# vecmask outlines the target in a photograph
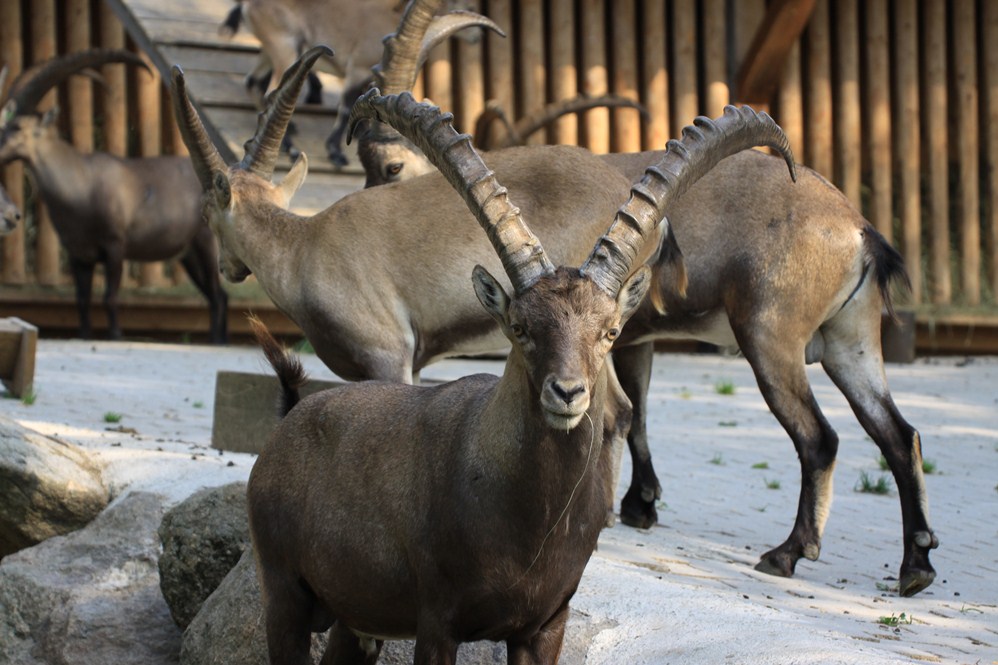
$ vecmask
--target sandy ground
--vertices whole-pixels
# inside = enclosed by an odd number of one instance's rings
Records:
[[[793,525],[800,471],[790,441],[763,404],[746,361],[735,357],[665,355],[656,358],[651,397],[650,437],[655,462],[664,490],[659,526],[643,532],[619,525],[605,532],[571,605],[601,629],[593,639],[587,664],[841,663],[862,664],[927,662],[996,664],[998,653],[998,358],[930,359],[888,367],[888,376],[901,411],[921,431],[925,456],[936,468],[927,481],[933,526],[942,543],[932,559],[938,573],[935,584],[914,598],[901,598],[890,590],[902,556],[900,513],[896,490],[885,496],[855,491],[862,472],[879,479],[878,451],[853,418],[844,400],[819,369],[810,369],[816,396],[841,437],[834,502],[819,562],[801,561],[795,579],[777,579],[752,570],[760,553],[782,541]],[[265,372],[264,362],[256,349],[43,340],[38,347],[35,404],[0,399],[0,413],[34,429],[89,447],[107,466],[105,477],[118,495],[130,489],[156,490],[179,502],[198,488],[246,479],[254,459],[251,455],[224,453],[210,448],[215,375],[218,369]],[[500,371],[495,361],[445,361],[425,371],[423,377],[454,378],[475,371]],[[313,356],[305,362],[315,377],[332,378]],[[104,421],[109,411],[123,416],[116,426]],[[626,455],[621,496],[630,473]],[[721,394],[720,384],[733,386],[734,394]],[[895,627],[880,622],[899,618]]]

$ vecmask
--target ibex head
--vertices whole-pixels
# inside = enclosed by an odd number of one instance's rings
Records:
[[[469,27],[485,27],[504,37],[504,31],[489,18],[472,12],[458,10],[437,16],[445,4],[444,0],[416,0],[408,5],[396,33],[385,37],[382,61],[373,68],[376,87],[388,95],[411,90],[430,50],[454,34]],[[433,171],[434,167],[407,138],[389,126],[378,122],[371,122],[364,132],[358,135],[358,155],[367,176],[365,188],[418,176]]]
[[[76,74],[83,74],[99,80],[99,75],[92,69],[105,64],[119,62],[137,65],[148,70],[148,67],[138,54],[123,50],[94,49],[65,55],[42,62],[22,72],[13,82],[10,89],[0,104],[0,164],[16,159],[31,159],[38,139],[42,134],[56,132],[57,109],[51,109],[44,114],[37,113],[37,106],[47,92],[69,76]]]
[[[257,130],[253,138],[245,143],[245,157],[237,164],[227,165],[212,142],[199,116],[187,94],[183,71],[176,65],[172,71],[172,101],[177,122],[203,189],[203,215],[219,242],[220,269],[226,279],[237,283],[249,276],[252,272],[239,257],[243,253],[238,245],[241,235],[231,231],[242,205],[257,205],[267,201],[281,208],[286,208],[295,192],[299,189],[307,173],[307,160],[304,154],[300,156],[282,182],[275,185],[271,181],[279,154],[281,141],[286,131],[299,93],[309,70],[320,56],[333,56],[333,51],[324,45],[311,49],[286,71],[278,87],[267,97],[265,109],[259,114]]]

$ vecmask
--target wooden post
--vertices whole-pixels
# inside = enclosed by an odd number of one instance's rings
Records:
[[[591,96],[598,96],[607,94],[609,90],[604,4],[604,0],[581,0],[582,56],[583,78],[583,92]],[[599,108],[585,112],[583,119],[584,145],[597,154],[610,152],[609,122],[609,109]]]
[[[114,155],[125,156],[127,152],[127,113],[126,92],[127,68],[119,64],[108,64],[101,69],[105,84],[99,88],[103,121],[103,144],[102,149]],[[103,48],[112,49],[125,49],[125,33],[123,27],[107,2],[100,4],[100,43]]]
[[[643,102],[650,116],[643,139],[643,150],[661,150],[669,137],[669,108],[668,73],[666,60],[667,22],[665,3],[660,0],[644,0],[642,6],[643,16],[642,63],[642,92]]]
[[[778,93],[778,121],[789,141],[796,160],[802,160],[805,156],[803,105],[801,75],[801,53],[799,38],[789,51],[783,76]]]
[[[550,34],[551,64],[551,79],[552,101],[559,101],[574,98],[578,93],[578,69],[575,56],[575,34],[576,26],[573,0],[552,0],[550,4],[551,18]],[[552,141],[559,144],[578,145],[578,115],[573,114],[560,117],[552,127]]]
[[[459,65],[460,91],[456,113],[459,130],[466,133],[472,133],[477,119],[484,109],[485,96],[482,63],[482,55],[484,39],[484,34],[473,34],[474,42],[464,39],[457,39],[457,56]],[[476,12],[480,11],[479,1],[475,1],[468,4],[468,9]]]
[[[929,185],[929,214],[932,236],[931,252],[929,265],[932,303],[947,304],[952,301],[952,292],[949,241],[949,181],[947,127],[948,107],[947,100],[946,5],[941,2],[928,2],[923,5],[925,23],[923,27],[924,39],[921,43],[925,65],[925,115],[930,120],[926,124],[926,132]],[[917,255],[906,255],[910,261]]]
[[[858,209],[863,209],[860,196],[861,178],[861,115],[859,65],[859,26],[856,0],[836,0],[837,50],[837,89],[838,97],[835,102],[835,112],[837,147],[839,168],[838,181],[843,192]]]
[[[901,250],[912,285],[911,297],[914,305],[921,302],[922,283],[921,256],[921,206],[920,177],[921,171],[919,115],[920,109],[918,63],[919,41],[917,0],[896,0],[894,22],[895,41],[893,50],[896,74],[895,79],[896,112],[897,116],[894,123],[895,156],[899,179],[899,214],[902,232]]]
[[[450,41],[445,41],[432,49],[427,59],[425,70],[425,94],[433,103],[445,111],[453,111],[452,78],[452,66],[450,58]]]
[[[983,21],[984,70],[986,105],[985,111],[987,138],[986,157],[987,161],[988,185],[987,197],[990,214],[985,226],[987,236],[985,245],[989,256],[991,294],[994,302],[998,304],[998,3],[985,2]]]
[[[486,80],[487,99],[498,103],[507,114],[513,114],[515,110],[515,103],[513,67],[513,43],[514,39],[511,0],[489,0],[489,17],[499,25],[509,36],[504,38],[490,31],[487,35],[487,46],[489,70]],[[489,140],[493,143],[500,137],[505,136],[505,130],[495,125],[490,130]]]
[[[828,0],[818,0],[806,31],[807,73],[807,96],[808,100],[806,125],[808,129],[806,136],[805,153],[807,164],[827,178],[833,179],[832,113],[833,115],[830,52],[829,22],[830,18]]]
[[[141,70],[134,72],[137,91],[137,107],[139,130],[140,155],[144,157],[162,155],[161,83],[159,75],[150,61],[143,55],[144,59],[150,67],[151,73]],[[140,285],[150,287],[158,287],[165,285],[164,267],[161,262],[146,262],[140,264]]]
[[[70,139],[76,148],[86,154],[94,151],[93,131],[93,97],[91,79],[83,76],[72,76],[67,80],[68,96],[68,108],[63,110],[69,114]],[[89,49],[91,45],[89,0],[65,0],[65,11],[66,49],[69,54]]]
[[[867,157],[871,174],[872,197],[869,214],[872,222],[879,232],[891,243],[893,237],[892,218],[891,126],[888,26],[888,8],[886,2],[874,2],[866,5],[866,75],[868,83],[866,90],[867,124],[868,128]]]
[[[520,77],[521,107],[519,116],[535,113],[545,105],[546,76],[544,52],[545,31],[543,6],[540,0],[521,0],[519,22],[520,46]],[[526,138],[527,144],[542,144],[547,142],[546,130],[541,130]]]
[[[60,261],[60,244],[45,205],[37,205],[36,210],[36,223],[37,229],[35,267],[36,277],[39,283],[48,286],[57,285],[61,280]],[[56,13],[54,0],[39,0],[32,3],[31,24],[32,51],[34,63],[56,56]],[[38,105],[38,110],[43,113],[53,108],[56,102],[57,93],[55,88],[48,92]]]
[[[679,137],[683,128],[692,122],[698,113],[699,103],[697,87],[696,3],[692,0],[673,0],[672,29],[673,57],[672,73],[673,91],[673,116],[670,123],[672,136]]]
[[[7,67],[7,78],[5,87],[9,88],[10,85],[23,68],[21,28],[23,19],[19,2],[0,2],[0,58]],[[21,284],[26,283],[25,233],[23,220],[12,233],[2,239],[2,281],[4,285]],[[24,169],[20,161],[8,165],[3,171],[3,184],[11,199],[24,213]],[[0,90],[0,94],[6,95],[6,90]]]
[[[703,5],[704,43],[704,78],[706,89],[705,110],[707,115],[713,119],[722,115],[724,106],[730,102],[730,92],[727,71],[727,26],[724,0],[704,0]]]
[[[637,24],[635,0],[618,0],[613,4],[612,23],[612,43],[614,68],[613,77],[613,94],[638,101]],[[615,152],[638,152],[641,148],[641,120],[639,112],[633,109],[619,108],[612,111],[612,133],[611,149]]]
[[[977,55],[976,50],[976,13],[974,0],[956,0],[951,5],[954,10],[954,67],[957,114],[957,128],[956,137],[960,176],[957,181],[960,201],[960,240],[961,254],[960,267],[962,299],[967,305],[979,305],[981,298],[980,269],[981,265],[980,247],[979,150]]]

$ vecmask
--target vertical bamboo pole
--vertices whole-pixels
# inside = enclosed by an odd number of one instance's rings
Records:
[[[924,40],[923,44],[925,68],[925,115],[928,120],[925,124],[927,147],[929,186],[929,210],[932,240],[929,268],[931,276],[931,299],[934,304],[949,304],[952,299],[949,235],[948,151],[947,130],[948,105],[947,100],[946,5],[941,2],[929,2],[924,4]]]
[[[806,31],[807,73],[807,95],[809,102],[807,106],[806,121],[808,129],[805,145],[805,154],[808,165],[829,179],[833,179],[833,147],[832,142],[833,120],[829,25],[830,16],[828,0],[818,0]]]
[[[661,150],[669,137],[669,114],[668,73],[666,60],[667,22],[665,3],[660,0],[644,0],[642,7],[643,20],[642,59],[642,84],[643,102],[650,117],[644,136],[643,150]]]
[[[890,242],[893,236],[892,221],[891,123],[888,27],[888,8],[886,2],[873,2],[866,6],[866,73],[867,81],[866,92],[867,124],[869,128],[867,145],[872,191],[870,210],[870,218],[877,229]]]
[[[800,39],[798,39],[789,51],[786,64],[778,93],[778,121],[787,136],[796,159],[800,160],[805,158],[804,137],[804,116],[801,75],[801,54]]]
[[[918,26],[918,13],[917,0],[896,0],[894,20],[895,42],[893,46],[895,73],[896,117],[893,124],[895,131],[895,153],[900,191],[899,198],[899,214],[902,232],[901,247],[912,286],[911,298],[914,304],[920,303],[922,290],[921,245],[921,194],[920,190],[921,160],[921,143],[919,125],[920,106],[918,60],[920,46]]]
[[[431,50],[428,56],[425,68],[425,94],[431,101],[445,111],[452,111],[454,107],[452,91],[452,64],[450,58],[450,41],[448,40],[438,45]]]
[[[539,111],[545,105],[546,76],[544,50],[545,35],[543,6],[540,0],[521,0],[519,21],[520,45],[520,70],[521,114],[526,115]],[[541,130],[527,138],[527,144],[541,144],[546,142],[546,130]]]
[[[513,67],[513,54],[514,28],[512,16],[511,0],[489,0],[489,17],[499,25],[507,34],[506,39],[489,31],[487,35],[487,46],[489,69],[487,80],[487,98],[501,106],[507,114],[515,113],[515,103]],[[505,135],[505,131],[494,125],[490,130],[490,141],[494,142],[499,137]]]
[[[988,202],[989,218],[986,222],[986,246],[989,257],[991,293],[993,304],[998,303],[998,3],[984,2],[984,24],[983,41],[985,62],[984,66],[986,105],[985,113],[987,132],[987,144],[986,151],[988,182]]]
[[[976,15],[974,0],[956,0],[952,4],[954,11],[954,66],[957,115],[957,151],[959,164],[958,193],[960,199],[961,281],[962,298],[967,305],[978,305],[981,299],[980,269],[981,265],[980,236],[979,164],[978,149],[980,144],[978,114]]]
[[[7,69],[6,88],[10,85],[23,68],[21,27],[23,18],[19,2],[0,2],[0,58]],[[2,240],[2,281],[4,285],[23,284],[27,281],[26,268],[24,218],[16,229]],[[24,168],[20,162],[10,163],[3,171],[4,177],[3,183],[12,201],[24,212]],[[6,95],[6,90],[0,90],[0,94]]]
[[[575,98],[578,93],[578,85],[577,81],[578,71],[575,55],[575,34],[576,26],[573,0],[552,0],[550,4],[550,15],[551,78],[552,102]],[[557,144],[578,145],[578,115],[573,114],[560,117],[552,126],[552,140]]]
[[[140,155],[144,157],[159,156],[162,152],[161,81],[155,67],[143,56],[150,68],[151,73],[141,70],[136,71],[135,80],[137,91],[137,105]],[[158,287],[165,285],[164,266],[161,262],[152,263],[146,262],[140,264],[140,285],[150,287]]]
[[[692,0],[673,0],[672,29],[673,58],[672,62],[673,104],[673,116],[670,124],[672,136],[679,137],[683,127],[691,123],[698,113],[699,105],[697,87],[696,3]]]
[[[125,156],[127,151],[127,121],[126,82],[127,68],[119,64],[109,64],[102,68],[104,85],[99,88],[103,121],[103,144],[102,149],[114,155]],[[123,27],[107,3],[101,3],[100,8],[100,43],[103,48],[112,49],[125,49],[125,33]]]
[[[605,6],[603,0],[581,0],[582,56],[583,78],[583,92],[591,96],[598,96],[607,94],[609,90],[605,21]],[[596,154],[610,152],[609,122],[609,109],[600,108],[588,111],[584,114],[583,125],[584,145]]]
[[[839,172],[838,183],[843,192],[859,210],[863,207],[860,199],[861,177],[861,114],[859,70],[859,32],[857,0],[837,0],[835,7],[837,47],[837,98],[835,102],[835,118]]]
[[[618,0],[613,4],[612,21],[612,42],[614,69],[613,76],[613,93],[618,96],[638,100],[637,25],[635,0]],[[611,149],[616,152],[635,152],[641,150],[641,122],[640,115],[637,110],[621,108],[612,110],[612,134]]]
[[[88,77],[74,76],[67,80],[68,96],[68,106],[65,110],[69,115],[71,141],[80,152],[89,153],[94,150],[93,131],[93,98],[91,81]],[[66,0],[65,9],[66,51],[71,53],[89,49],[91,45],[89,0]]]
[[[460,92],[456,111],[458,126],[462,132],[472,133],[477,119],[484,109],[485,94],[482,64],[483,36],[475,33],[473,42],[463,38],[457,40],[457,55],[459,66]],[[481,12],[478,0],[468,3],[468,9],[477,12]]]
[[[59,255],[60,245],[48,212],[43,204],[36,207],[36,219],[37,232],[36,243],[35,272],[38,283],[49,286],[58,284],[61,279]],[[54,0],[39,0],[32,4],[31,20],[32,62],[38,62],[56,56],[56,13]],[[40,113],[49,110],[56,104],[57,91],[53,89],[47,93],[38,106]]]
[[[706,88],[705,113],[712,118],[719,117],[723,112],[724,106],[729,103],[730,95],[727,72],[727,26],[724,0],[704,0],[703,5],[704,43],[704,77]]]

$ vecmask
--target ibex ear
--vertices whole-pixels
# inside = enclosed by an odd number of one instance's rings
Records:
[[[278,187],[285,199],[288,203],[301,186],[307,174],[308,168],[308,161],[305,153],[300,153],[290,170],[281,182]]]
[[[644,298],[651,283],[651,270],[647,265],[643,265],[625,282],[617,296],[617,302],[621,312],[621,322],[625,321],[637,310]]]
[[[509,297],[497,280],[482,266],[476,265],[473,271],[472,280],[476,294],[480,302],[493,318],[501,325],[505,326],[507,318],[507,312],[510,301]]]
[[[212,181],[212,192],[216,202],[219,207],[225,209],[229,208],[231,204],[231,188],[229,180],[226,174],[222,171],[217,169],[212,171],[211,177]]]

